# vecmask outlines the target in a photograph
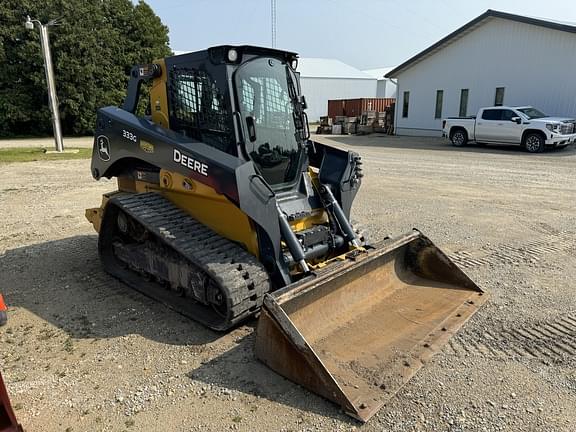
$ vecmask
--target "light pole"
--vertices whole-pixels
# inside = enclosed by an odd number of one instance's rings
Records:
[[[64,148],[63,143],[58,104],[51,54],[49,44],[48,27],[60,24],[57,19],[52,20],[44,25],[40,21],[35,19],[33,21],[28,15],[25,22],[25,28],[29,30],[34,30],[34,24],[38,25],[40,32],[41,45],[44,62],[45,72],[47,84],[49,100],[49,105],[51,113],[55,143],[56,152],[63,152]]]

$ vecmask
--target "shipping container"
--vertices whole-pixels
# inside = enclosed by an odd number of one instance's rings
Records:
[[[383,112],[392,105],[395,104],[395,98],[360,98],[356,99],[328,100],[328,117],[333,119],[338,116],[345,116],[350,117],[357,116],[361,116],[364,111],[372,111]]]

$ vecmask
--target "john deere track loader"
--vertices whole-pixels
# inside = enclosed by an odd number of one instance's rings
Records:
[[[223,331],[259,314],[255,355],[278,373],[341,405],[346,412],[364,421],[374,414],[476,309],[483,300],[482,291],[418,230],[399,237],[370,244],[350,222],[350,208],[363,179],[359,154],[310,141],[304,99],[300,92],[296,53],[249,46],[219,46],[203,51],[170,57],[133,68],[124,105],[99,109],[91,167],[94,179],[117,177],[118,190],[104,195],[101,207],[85,212],[99,234],[99,253],[105,270],[135,288],[212,329]],[[150,85],[148,115],[136,116],[143,81]]]

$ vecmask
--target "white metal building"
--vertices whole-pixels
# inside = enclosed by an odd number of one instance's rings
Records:
[[[377,79],[377,89],[376,98],[396,98],[396,83],[391,79],[384,76],[395,68],[393,67],[387,67],[385,68],[379,68],[375,69],[363,70],[363,72]]]
[[[479,107],[497,105],[533,105],[549,115],[576,116],[576,24],[563,23],[488,10],[488,11],[388,73],[385,77],[398,79],[398,98],[395,121],[397,134],[437,136],[441,134],[442,117],[475,115]]]
[[[308,107],[306,111],[310,121],[316,121],[322,116],[327,116],[328,100],[335,99],[368,98],[376,98],[377,79],[353,67],[335,59],[307,58],[300,58],[297,70],[300,72],[300,77],[302,93],[306,98]]]

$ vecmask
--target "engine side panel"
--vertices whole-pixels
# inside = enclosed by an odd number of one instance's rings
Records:
[[[136,159],[157,167],[176,172],[208,185],[237,203],[238,194],[235,170],[244,163],[236,158],[202,143],[173,132],[117,107],[107,107],[99,109],[91,167],[94,178],[111,177],[122,172],[122,162],[126,163],[126,159]]]
[[[258,241],[255,228],[248,216],[224,196],[218,193],[211,188],[201,183],[192,181],[178,173],[171,173],[161,169],[160,178],[160,185],[162,194],[178,207],[222,236],[243,245],[252,255],[259,257]]]
[[[169,200],[175,205],[220,235],[241,245],[254,256],[259,257],[259,247],[255,228],[249,217],[223,195],[219,194],[210,187],[177,173],[161,170],[156,182],[134,179],[144,174],[137,172],[135,176],[124,176],[118,177],[118,191],[126,193],[137,193],[154,192],[159,193]],[[86,216],[93,226],[98,233],[108,198],[105,194],[101,208],[87,209]]]

